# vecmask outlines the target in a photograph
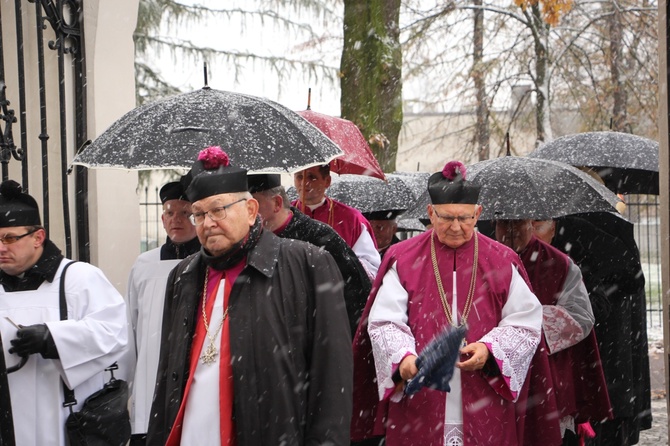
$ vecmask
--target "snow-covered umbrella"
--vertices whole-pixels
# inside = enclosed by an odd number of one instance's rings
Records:
[[[397,215],[405,211],[413,202],[415,198],[408,186],[398,175],[386,174],[387,181],[372,177],[357,175],[341,175],[333,178],[327,193],[328,196],[355,208],[365,214],[370,213],[381,213],[386,212]]]
[[[602,131],[604,132],[588,132],[564,136],[544,144],[531,153],[528,157],[545,159],[563,162],[578,167],[586,167],[595,171],[603,180],[608,188],[616,193],[633,194],[659,194],[659,143],[648,138],[620,132]]]
[[[115,168],[135,170],[190,168],[200,150],[210,146],[218,146],[227,152],[233,165],[257,172],[290,173],[313,166],[326,164],[343,153],[335,143],[293,111],[275,102],[262,98],[204,87],[198,90],[150,103],[133,109],[115,122],[89,145],[83,148],[74,158],[71,163],[96,168]]]
[[[413,205],[427,189],[427,184],[430,173],[426,172],[409,172],[397,171],[387,175],[397,176],[404,181],[411,191],[414,197]],[[405,215],[401,215],[398,220],[398,230],[405,231],[412,231],[416,232],[425,231],[426,228],[422,220],[428,220],[427,212],[424,208],[424,215],[420,217],[415,216],[411,217],[406,217]]]
[[[616,212],[616,204],[622,201],[611,191],[588,174],[570,165],[559,162],[534,158],[506,156],[501,158],[483,161],[468,166],[466,180],[481,186],[479,201],[483,208],[480,220],[549,219],[573,214],[591,212]],[[405,218],[417,217],[422,218],[430,201],[427,191],[421,196],[416,205],[406,212]]]

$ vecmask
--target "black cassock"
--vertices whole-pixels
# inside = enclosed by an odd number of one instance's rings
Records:
[[[651,428],[651,412],[650,377],[646,322],[645,282],[640,262],[639,251],[633,236],[633,225],[618,216],[606,213],[595,213],[564,217],[556,220],[556,234],[551,244],[569,255],[580,268],[592,303],[595,317],[595,331],[615,419],[593,424],[598,436],[587,444],[614,446],[638,443],[639,431]]]
[[[0,446],[15,446],[13,420],[10,394],[8,385],[6,363],[5,365],[4,355],[0,353]],[[4,348],[2,337],[0,336],[0,348]]]
[[[263,231],[257,244],[246,260],[246,265],[235,281],[229,299],[230,340],[234,393],[233,413],[237,446],[288,444],[294,445],[349,444],[352,397],[353,364],[351,342],[341,284],[342,278],[332,257],[315,246],[301,241],[280,238],[267,231]],[[201,252],[184,260],[170,273],[167,286],[157,384],[148,430],[148,445],[164,445],[181,404],[189,372],[190,347],[201,307],[201,299],[206,265]]]
[[[370,279],[360,261],[354,252],[340,236],[336,231],[326,224],[307,216],[294,207],[290,207],[294,217],[278,236],[287,238],[305,241],[324,249],[332,255],[344,279],[344,296],[352,337],[356,330],[372,286]]]

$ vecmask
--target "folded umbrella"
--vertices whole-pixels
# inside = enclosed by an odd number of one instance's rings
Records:
[[[405,389],[405,394],[410,395],[416,393],[423,387],[449,392],[450,390],[449,382],[453,375],[456,362],[460,354],[460,349],[467,332],[465,325],[454,328],[447,327],[431,341],[426,346],[417,357],[416,361],[416,365],[419,370],[416,376],[407,382]]]

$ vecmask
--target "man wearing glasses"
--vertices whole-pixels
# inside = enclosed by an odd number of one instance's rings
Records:
[[[201,444],[206,445],[347,444],[349,439],[352,375],[351,341],[341,284],[342,277],[331,255],[308,243],[278,237],[263,228],[258,213],[259,204],[248,191],[247,171],[230,165],[227,155],[216,146],[201,152],[190,173],[191,181],[185,192],[192,203],[192,220],[203,249],[199,253],[184,260],[170,273],[167,286],[157,386],[151,411],[147,443],[151,445]]]
[[[354,341],[355,370],[353,440],[385,435],[387,444],[488,444],[521,445],[525,402],[524,383],[540,338],[542,307],[527,285],[521,261],[512,250],[476,232],[475,224],[483,209],[478,204],[479,187],[466,181],[466,168],[461,162],[451,162],[428,179],[428,191],[432,203],[427,210],[433,228],[422,234],[391,246],[385,255],[363,316],[365,323],[360,326]],[[416,357],[436,335],[447,328],[465,325],[468,331],[447,392],[425,387],[411,397],[404,394],[404,384],[418,373]],[[560,445],[560,431],[555,436]],[[548,446],[552,437],[547,433]]]
[[[129,273],[127,301],[129,315],[131,344],[129,361],[134,372],[131,389],[131,423],[132,433],[130,446],[145,445],[150,411],[156,379],[160,347],[162,318],[166,284],[169,273],[181,260],[200,250],[200,243],[197,237],[195,227],[190,221],[191,207],[180,181],[168,182],[160,189],[159,194],[163,210],[161,218],[167,237],[164,245],[140,254]]]
[[[8,375],[16,445],[65,445],[65,421],[70,411],[63,407],[63,382],[74,391],[78,402],[72,409],[79,410],[87,396],[99,390],[107,378],[104,369],[118,360],[125,354],[128,333],[125,304],[121,296],[98,268],[83,262],[77,262],[68,269],[64,283],[68,314],[67,320],[60,320],[59,289],[63,267],[70,262],[48,238],[40,220],[38,205],[30,195],[23,193],[18,183],[9,179],[0,185],[0,328],[2,339],[11,343],[11,348],[3,348],[4,359],[7,366],[19,369]],[[17,367],[23,361],[23,367]]]

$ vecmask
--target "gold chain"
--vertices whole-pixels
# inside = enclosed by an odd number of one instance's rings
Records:
[[[438,290],[447,319],[450,325],[454,326],[451,311],[448,304],[446,294],[444,290],[438,266],[434,241],[435,231],[431,235],[431,256],[435,278],[437,283]],[[476,232],[474,235],[474,250],[473,269],[471,276],[470,286],[463,313],[460,326],[465,325],[472,305],[474,294],[476,281],[478,260],[478,238]]]
[[[333,203],[332,199],[327,198],[326,196],[327,203],[329,199],[329,203],[328,216],[328,225],[332,228],[334,228],[334,214]]]
[[[209,325],[207,319],[206,310],[207,290],[209,269],[206,269],[204,284],[202,306],[203,323],[206,330],[206,334],[210,342],[207,348],[201,357],[204,364],[212,363],[218,354],[218,352],[215,346],[215,340],[221,329],[228,314],[229,306],[225,310],[223,317],[215,333],[212,336],[209,331]]]

